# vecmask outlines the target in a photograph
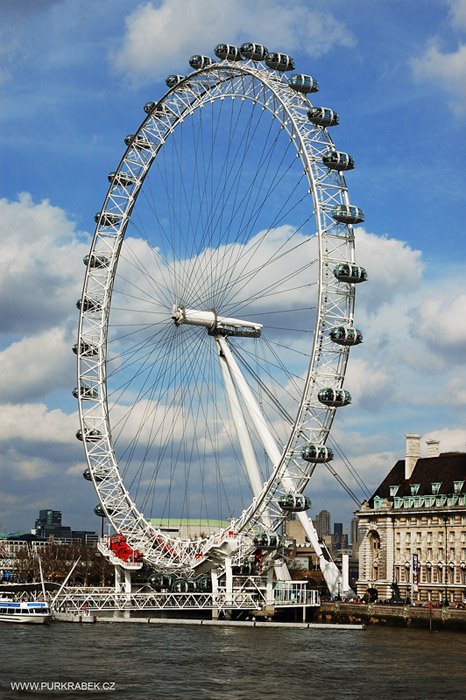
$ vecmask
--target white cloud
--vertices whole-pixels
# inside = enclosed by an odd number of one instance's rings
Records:
[[[466,0],[451,0],[450,17],[453,27],[460,29],[466,29]]]
[[[444,90],[451,95],[450,108],[461,115],[466,109],[466,43],[460,42],[455,50],[449,51],[441,48],[449,37],[444,38],[437,35],[431,37],[425,50],[420,56],[412,58],[410,63],[414,78],[420,82],[427,82],[435,86],[435,91]],[[449,20],[452,28],[461,34],[466,30],[466,0],[450,0]]]
[[[464,364],[464,358],[466,347],[466,325],[463,321],[466,317],[466,293],[459,293],[456,297],[443,293],[429,297],[419,305],[417,310],[418,322],[417,331],[419,336],[432,351],[442,357],[444,362],[448,359],[449,361]]]
[[[356,41],[347,29],[326,10],[310,9],[307,3],[302,1],[287,7],[275,0],[257,0],[253,3],[242,0],[225,0],[214,5],[206,0],[163,0],[157,8],[151,1],[140,6],[126,18],[126,32],[121,49],[112,55],[112,60],[119,71],[136,82],[139,77],[159,78],[176,71],[188,70],[188,59],[192,54],[203,53],[212,54],[218,42],[240,43],[250,40],[249,32],[252,27],[255,41],[265,44],[269,49],[290,52],[297,50],[311,56],[320,56],[335,46],[352,47]]]
[[[55,328],[34,336],[25,338],[8,346],[0,355],[0,395],[4,402],[19,403],[45,396],[65,386],[71,392],[74,374],[75,358],[71,351],[71,347],[74,341],[68,336],[63,328]]]
[[[397,296],[406,295],[417,288],[421,279],[423,267],[421,252],[411,249],[407,243],[394,238],[382,237],[376,234],[368,232],[363,228],[356,228],[356,240],[357,262],[367,269],[369,281],[356,290],[358,309],[362,308],[367,315],[372,316],[382,305],[392,303]]]
[[[4,404],[0,405],[0,443],[8,443],[13,444],[17,441],[33,444],[41,443],[51,445],[58,445],[69,444],[79,425],[77,414],[68,415],[58,409],[49,410],[44,403],[29,403],[18,405]]]
[[[77,237],[74,226],[63,210],[53,206],[46,200],[38,204],[33,203],[31,196],[23,192],[17,201],[0,200],[0,238],[2,242],[2,254],[0,262],[0,334],[30,334],[56,326],[74,313],[74,303],[80,295],[84,270],[81,260],[87,248]]]
[[[426,449],[423,443],[430,439],[434,439],[440,441],[440,452],[455,451],[466,452],[466,428],[453,427],[443,429],[435,430],[424,435],[421,442],[421,456],[426,454]]]

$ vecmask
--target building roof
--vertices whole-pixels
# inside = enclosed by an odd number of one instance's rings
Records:
[[[419,495],[433,494],[432,483],[440,483],[438,494],[451,494],[455,493],[466,494],[466,453],[458,452],[446,452],[434,457],[418,458],[417,462],[410,479],[405,480],[405,459],[398,460],[394,466],[369,499],[370,506],[374,508],[374,498],[377,496],[381,498],[391,498],[390,486],[399,486],[396,496],[402,497],[412,495],[411,485],[419,484]],[[462,482],[461,488],[455,487],[453,482]]]

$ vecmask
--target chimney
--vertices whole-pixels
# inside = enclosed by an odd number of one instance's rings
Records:
[[[420,455],[420,436],[415,434],[406,434],[406,446],[405,469],[405,480],[409,480],[411,477],[415,467],[418,459]]]
[[[438,457],[440,453],[440,441],[434,439],[430,439],[426,441],[427,449],[427,457],[429,458]]]

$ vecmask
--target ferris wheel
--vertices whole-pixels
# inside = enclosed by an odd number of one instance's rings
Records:
[[[96,509],[159,571],[192,571],[223,556],[243,558],[259,547],[275,556],[280,546],[279,530],[284,520],[294,513],[313,536],[306,489],[316,467],[334,457],[326,443],[337,409],[352,402],[343,385],[349,349],[363,340],[354,323],[355,285],[366,280],[366,272],[356,261],[353,225],[364,221],[363,211],[351,203],[343,173],[355,166],[351,155],[336,149],[328,130],[339,123],[335,111],[310,102],[319,85],[314,77],[293,72],[293,58],[250,42],[240,47],[218,44],[214,59],[199,55],[191,57],[189,74],[168,76],[166,94],[144,106],[145,116],[137,131],[125,138],[125,150],[116,170],[110,173],[108,191],[96,221],[79,307],[77,399],[81,421],[77,437],[83,441],[88,467],[83,476],[92,481],[100,500]]]

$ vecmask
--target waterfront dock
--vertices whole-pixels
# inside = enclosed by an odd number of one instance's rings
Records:
[[[365,604],[337,602],[322,602],[320,607],[315,613],[315,620],[322,623],[345,624],[380,625],[403,627],[416,627],[428,629],[466,631],[466,609],[457,609],[450,607],[434,608],[406,605],[391,605],[371,603]]]

